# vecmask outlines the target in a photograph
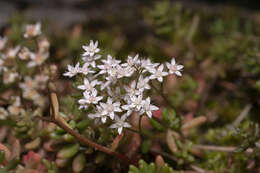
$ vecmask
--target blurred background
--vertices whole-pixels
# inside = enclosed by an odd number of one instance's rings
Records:
[[[180,79],[172,78],[168,79],[169,87],[164,89],[170,96],[179,114],[190,116],[207,115],[210,126],[223,126],[230,123],[236,119],[244,109],[250,107],[249,117],[255,120],[259,119],[260,91],[260,62],[259,43],[260,21],[259,2],[255,0],[213,0],[208,1],[188,0],[179,1],[164,0],[160,1],[150,0],[102,0],[98,1],[90,0],[57,0],[53,1],[39,0],[0,0],[0,22],[1,34],[9,34],[10,40],[18,43],[22,32],[22,25],[41,21],[43,25],[43,32],[50,37],[52,61],[59,64],[62,73],[68,63],[76,62],[82,51],[80,47],[91,39],[100,41],[100,48],[105,48],[103,53],[109,53],[123,59],[128,55],[138,53],[143,57],[149,57],[158,62],[168,61],[174,56],[178,62],[184,64],[185,68],[183,72],[184,77]]]

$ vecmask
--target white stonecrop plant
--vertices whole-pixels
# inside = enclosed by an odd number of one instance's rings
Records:
[[[8,90],[10,94],[4,94],[6,90],[3,90],[0,94],[6,99],[5,103],[8,107],[0,105],[0,119],[6,119],[10,115],[19,117],[25,115],[27,110],[24,109],[24,103],[30,101],[30,104],[33,105],[33,115],[38,115],[44,111],[47,101],[47,97],[43,93],[47,86],[47,83],[49,79],[49,75],[50,69],[54,69],[54,65],[48,66],[44,66],[44,63],[49,56],[49,50],[50,44],[48,40],[45,36],[41,35],[41,25],[39,22],[35,24],[26,25],[24,35],[23,46],[19,45],[14,45],[10,42],[8,42],[8,38],[6,36],[2,37],[0,35],[0,76],[1,82]],[[29,47],[26,47],[27,40],[31,44],[37,43],[34,48],[29,49]],[[31,69],[27,71],[33,71],[34,73],[23,72],[22,68],[23,69]],[[32,38],[36,42],[31,43]]]
[[[152,116],[152,112],[159,109],[157,106],[151,104],[151,100],[149,96],[147,97],[146,92],[151,89],[150,82],[152,80],[157,80],[162,83],[164,77],[170,74],[175,74],[181,77],[181,70],[183,69],[183,65],[177,65],[173,57],[171,63],[166,62],[166,65],[157,63],[153,63],[148,59],[139,58],[138,54],[134,57],[128,56],[127,60],[123,63],[110,55],[107,55],[106,59],[99,54],[100,50],[98,47],[98,41],[95,42],[91,40],[89,45],[83,46],[85,51],[82,55],[83,64],[78,63],[74,66],[68,65],[67,71],[63,75],[71,78],[79,74],[83,77],[83,84],[76,87],[82,91],[83,98],[78,100],[79,105],[79,109],[91,110],[92,112],[88,114],[88,117],[96,120],[96,122],[106,123],[108,119],[111,119],[114,123],[109,127],[117,129],[119,134],[122,133],[123,128],[128,128],[132,126],[127,122],[127,118],[134,112],[137,112],[140,116],[147,115],[150,119]]]

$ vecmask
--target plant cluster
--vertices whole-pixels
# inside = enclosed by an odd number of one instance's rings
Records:
[[[102,31],[89,23],[86,31],[79,25],[74,26],[69,34],[51,34],[52,48],[46,37],[41,34],[41,24],[28,25],[19,30],[24,21],[16,17],[0,40],[0,68],[1,72],[0,103],[0,172],[50,172],[128,172],[132,173],[188,172],[259,172],[259,121],[256,117],[259,113],[259,47],[258,28],[254,21],[241,18],[233,14],[225,13],[214,15],[195,10],[188,10],[178,3],[173,4],[166,0],[140,10],[143,14],[145,28],[138,39],[130,39],[128,25],[120,26],[117,21],[121,16],[116,19],[108,14],[101,19],[111,24]],[[143,55],[149,55],[152,60],[131,53],[123,59],[131,50],[136,50]],[[182,57],[182,65],[177,64],[174,58],[170,59],[161,57]],[[92,41],[91,37],[97,39],[107,49],[100,49],[97,41]],[[181,73],[185,65],[185,73]],[[87,41],[89,44],[82,46]]]
[[[73,77],[78,74],[82,76],[81,77],[84,83],[77,86],[78,90],[83,90],[83,98],[79,99],[78,102],[80,104],[79,108],[88,111],[88,117],[96,120],[96,123],[106,123],[107,119],[113,120],[115,123],[109,127],[118,129],[118,133],[121,134],[123,128],[129,128],[132,126],[125,120],[134,112],[138,113],[139,116],[147,115],[150,119],[152,116],[152,112],[159,109],[159,108],[151,104],[151,99],[148,95],[148,92],[151,88],[150,84],[152,80],[156,80],[159,82],[163,82],[163,78],[169,74],[174,74],[181,76],[180,70],[184,67],[175,63],[175,58],[172,59],[171,63],[166,63],[166,65],[157,63],[152,63],[150,59],[140,58],[138,54],[134,57],[128,56],[127,60],[124,64],[119,60],[117,60],[110,55],[107,55],[107,59],[103,59],[99,53],[98,42],[91,41],[88,46],[83,46],[84,51],[82,58],[83,63],[81,66],[79,62],[74,66],[68,65],[68,70],[63,76]],[[167,67],[168,71],[165,71],[165,66]]]

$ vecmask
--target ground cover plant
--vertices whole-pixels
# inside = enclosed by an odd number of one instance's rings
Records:
[[[135,34],[128,30],[128,26],[120,26],[120,17],[108,16],[101,19],[111,26],[101,30],[96,24],[74,25],[70,30],[63,33],[47,32],[48,22],[41,23],[15,16],[1,34],[0,41],[0,72],[1,76],[0,99],[0,156],[1,172],[41,173],[50,172],[124,172],[136,173],[199,172],[259,172],[260,143],[259,138],[259,108],[260,84],[259,29],[255,18],[241,17],[235,11],[213,14],[187,9],[178,3],[173,4],[169,1],[155,2],[151,6],[138,9],[143,21],[144,28],[141,35],[134,39],[130,38]]]

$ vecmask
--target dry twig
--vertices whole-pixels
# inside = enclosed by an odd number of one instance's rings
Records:
[[[60,116],[59,111],[59,105],[57,97],[55,93],[51,93],[50,97],[51,101],[51,116],[50,118],[40,117],[36,117],[38,118],[45,121],[51,122],[57,125],[61,128],[68,133],[73,136],[81,143],[97,150],[105,153],[115,157],[123,161],[128,164],[132,164],[136,166],[138,166],[137,162],[132,160],[124,155],[114,151],[102,145],[96,143],[84,137],[72,129],[62,117]]]

